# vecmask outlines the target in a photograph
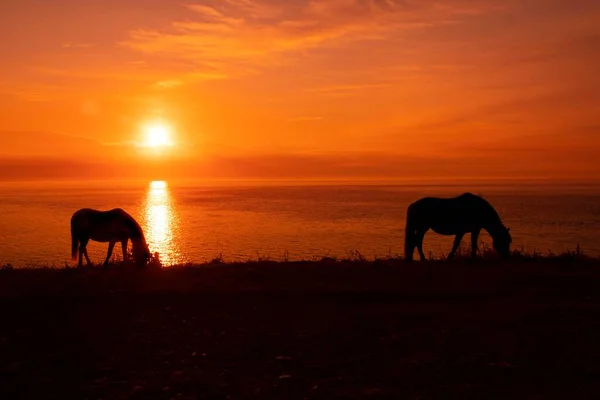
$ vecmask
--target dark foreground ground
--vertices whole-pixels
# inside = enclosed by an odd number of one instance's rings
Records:
[[[148,399],[226,399],[443,398],[597,398],[600,393],[600,262],[540,261],[503,263],[489,262],[405,264],[401,262],[363,263],[309,263],[287,264],[254,263],[159,270],[36,270],[0,272],[0,399]]]

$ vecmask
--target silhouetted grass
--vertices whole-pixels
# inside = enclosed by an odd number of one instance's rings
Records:
[[[484,244],[481,245],[476,258],[471,258],[470,249],[465,247],[459,248],[453,259],[448,260],[446,254],[434,255],[430,253],[425,261],[420,261],[418,256],[411,262],[406,262],[403,256],[389,253],[384,256],[367,257],[358,250],[349,250],[346,256],[340,257],[334,255],[314,256],[309,259],[290,260],[288,251],[284,253],[282,257],[276,259],[258,253],[255,259],[251,258],[246,261],[228,261],[221,252],[209,260],[200,262],[192,262],[170,265],[164,265],[158,252],[154,253],[145,269],[199,268],[207,266],[274,265],[319,265],[354,264],[367,266],[390,265],[418,265],[424,263],[430,265],[478,265],[501,264],[505,265],[529,263],[550,264],[560,264],[583,265],[600,263],[600,257],[587,256],[578,245],[574,250],[568,250],[558,254],[548,250],[545,254],[540,251],[527,252],[523,249],[516,249],[512,250],[510,259],[501,260],[492,248]],[[0,271],[5,272],[17,270],[49,270],[78,269],[74,265],[65,263],[62,267],[54,265],[31,265],[24,267],[16,267],[11,264],[0,265]],[[128,264],[124,265],[120,261],[109,264],[108,269],[121,268],[136,268]],[[99,264],[90,268],[99,269],[105,269]],[[86,266],[82,270],[90,269]]]
[[[600,259],[586,256],[578,249],[560,254],[514,251],[511,260],[501,260],[485,246],[474,261],[465,248],[450,262],[441,257],[411,263],[391,254],[370,258],[355,250],[340,258],[330,254],[303,261],[290,261],[286,254],[274,261],[262,255],[244,262],[228,262],[221,253],[202,263],[191,263],[163,268],[158,253],[145,268],[115,263],[106,268],[28,268],[0,267],[0,388],[1,398],[262,398],[293,399],[316,398],[489,398],[493,397],[520,398],[590,398],[584,394],[598,393],[600,310]]]
[[[446,255],[430,256],[427,260],[421,261],[417,258],[409,263],[400,255],[389,256],[378,256],[371,258],[366,257],[358,251],[352,251],[350,256],[346,257],[328,256],[315,256],[310,259],[293,260],[285,259],[272,259],[267,256],[263,256],[245,261],[227,261],[221,252],[210,260],[202,262],[190,262],[181,264],[167,265],[162,264],[159,257],[153,257],[145,268],[154,269],[177,268],[200,268],[206,266],[277,265],[320,265],[351,264],[369,266],[374,266],[383,264],[405,266],[425,264],[432,265],[478,265],[483,266],[491,264],[501,264],[506,265],[527,263],[552,264],[568,263],[573,264],[591,264],[600,263],[600,257],[587,256],[579,250],[567,251],[557,254],[550,252],[544,254],[540,252],[527,253],[521,249],[513,250],[509,259],[501,260],[493,250],[488,249],[479,251],[477,257],[472,258],[467,250],[457,251],[454,259],[447,260]],[[0,271],[9,271],[23,269],[46,269],[59,270],[63,268],[54,266],[35,266],[20,268],[8,264],[0,267]],[[111,263],[107,268],[123,268],[123,263]],[[98,265],[91,268],[103,268]],[[130,264],[125,268],[133,268]],[[65,267],[73,269],[73,265]]]

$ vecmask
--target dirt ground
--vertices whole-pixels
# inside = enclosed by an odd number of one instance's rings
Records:
[[[404,263],[400,261],[373,263],[251,263],[156,270],[120,268],[81,270],[16,270],[0,272],[0,399],[360,399],[405,398],[409,399],[486,398],[534,399],[563,398],[597,398],[600,394],[600,262],[520,262]]]

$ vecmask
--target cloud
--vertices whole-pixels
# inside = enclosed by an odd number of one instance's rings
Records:
[[[314,121],[319,121],[324,119],[324,117],[320,116],[301,116],[297,117],[294,117],[287,120],[290,122],[295,122]]]
[[[405,179],[409,180],[428,179],[488,178],[491,176],[507,178],[533,178],[547,175],[580,177],[588,179],[594,177],[600,170],[600,166],[594,165],[592,152],[570,151],[559,156],[563,160],[580,159],[579,163],[556,163],[548,157],[548,152],[539,152],[533,155],[529,152],[509,153],[469,153],[467,158],[461,153],[426,156],[387,152],[347,152],[312,154],[269,154],[258,156],[218,157],[208,160],[205,168],[212,178],[263,179]],[[527,171],[523,171],[524,162],[528,165]]]
[[[4,91],[4,94],[8,95],[13,96],[19,100],[27,102],[37,103],[41,103],[50,102],[59,99],[60,97],[53,88],[46,88],[46,90],[42,90],[39,86],[34,88],[22,88],[14,90],[8,91]]]
[[[320,87],[306,88],[305,91],[310,92],[333,96],[343,96],[354,92],[367,90],[379,88],[384,88],[393,86],[397,83],[387,82],[380,82],[378,83],[352,84],[338,85],[328,85]]]
[[[66,42],[61,45],[62,48],[89,48],[93,46],[92,44],[88,43],[78,43]]]
[[[0,156],[22,156],[65,156],[78,153],[84,151],[90,154],[101,153],[102,142],[93,138],[52,132],[16,130],[0,130]]]
[[[183,84],[182,80],[172,79],[170,80],[165,80],[159,81],[154,84],[155,87],[164,89],[168,89],[177,87]]]
[[[189,19],[172,22],[167,29],[137,29],[130,32],[128,39],[121,41],[118,45],[149,55],[169,56],[194,61],[202,65],[208,64],[228,73],[254,72],[256,68],[264,68],[282,63],[286,57],[316,48],[326,48],[343,47],[353,42],[383,40],[396,33],[408,30],[424,29],[429,27],[457,23],[468,17],[497,10],[500,3],[453,0],[442,5],[437,1],[397,0],[320,0],[279,2],[263,0],[239,0],[207,1],[186,5],[191,14]]]
[[[70,80],[79,79],[84,80],[88,79],[117,80],[146,81],[154,77],[157,81],[159,73],[155,72],[149,77],[148,74],[141,73],[141,71],[138,64],[131,64],[128,68],[120,67],[122,68],[99,69],[91,68],[81,69],[59,68],[36,66],[29,69],[32,71],[44,75],[67,78]]]
[[[556,178],[597,179],[600,167],[595,161],[598,156],[591,150],[577,150],[571,149],[548,156],[547,151],[494,152],[490,147],[481,146],[462,153],[430,156],[387,152],[337,152],[306,154],[290,153],[229,156],[217,156],[190,159],[154,160],[150,163],[142,159],[122,159],[117,162],[99,158],[85,158],[46,156],[0,156],[0,180],[87,179],[147,179],[252,180],[368,180],[393,179],[411,181],[451,180],[455,182],[459,179],[529,179],[550,176]],[[527,169],[523,170],[523,165],[527,165]]]
[[[109,165],[101,163],[88,161],[74,160],[52,157],[20,157],[0,158],[0,181],[26,181],[49,180],[89,179],[101,172],[106,179],[107,176],[119,178],[116,168],[110,169]]]
[[[99,69],[94,68],[80,69],[75,70],[66,68],[32,67],[31,71],[44,75],[68,79],[69,81],[78,80],[125,81],[141,84],[147,83],[154,88],[169,89],[188,84],[207,81],[220,80],[227,78],[227,74],[215,70],[197,71],[187,69],[179,74],[176,72],[162,72],[160,69],[156,70],[147,70],[143,62],[133,62],[126,65]],[[164,78],[165,75],[174,75],[177,74],[177,78]]]

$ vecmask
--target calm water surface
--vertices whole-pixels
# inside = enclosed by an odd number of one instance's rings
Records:
[[[511,228],[514,247],[528,251],[559,252],[579,246],[589,255],[600,256],[600,188],[596,186],[479,186],[295,186],[241,187],[209,187],[198,185],[170,185],[166,182],[151,182],[142,184],[0,184],[0,264],[10,263],[16,266],[35,265],[51,265],[62,266],[70,262],[70,243],[69,220],[75,210],[86,207],[101,209],[120,207],[131,213],[141,224],[152,252],[159,252],[164,264],[209,261],[221,253],[225,261],[242,261],[261,257],[277,260],[286,258],[293,260],[327,256],[347,257],[355,250],[368,257],[403,254],[403,231],[406,209],[409,203],[423,196],[454,196],[466,191],[484,195],[497,209],[506,225]],[[425,238],[425,251],[438,255],[447,254],[451,247],[453,237],[445,237],[429,232]],[[106,254],[107,244],[90,242],[89,252],[93,262],[101,263]],[[481,241],[491,244],[489,236],[482,234]],[[468,234],[463,241],[463,248],[469,244]],[[115,251],[114,257],[118,259],[120,251]]]

